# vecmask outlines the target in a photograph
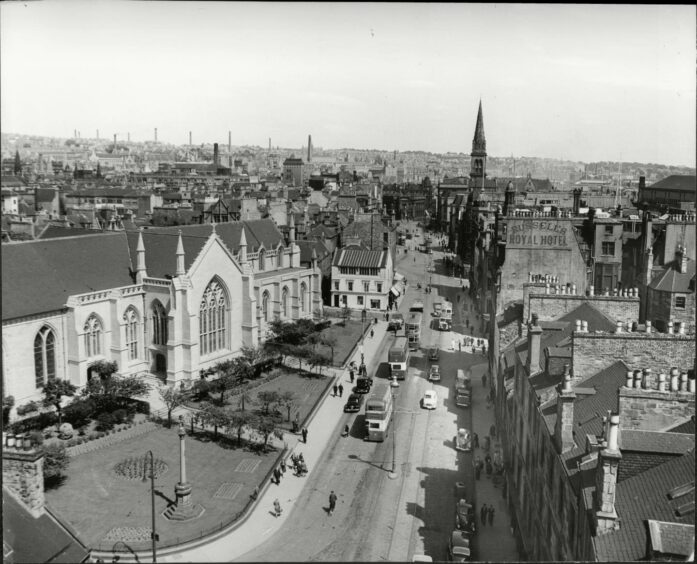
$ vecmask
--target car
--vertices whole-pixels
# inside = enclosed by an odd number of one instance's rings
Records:
[[[467,532],[459,530],[452,531],[448,547],[448,554],[451,561],[458,562],[462,562],[469,561],[471,556],[470,543],[471,536]]]
[[[346,403],[344,407],[344,412],[351,413],[355,413],[360,411],[362,405],[365,397],[361,394],[352,393],[348,398]]]
[[[473,503],[469,503],[466,499],[460,499],[456,504],[456,529],[472,533],[475,533],[475,509]]]
[[[433,364],[430,368],[428,380],[433,382],[438,381],[440,381],[441,377],[440,376],[439,365],[437,364]]]
[[[436,409],[438,400],[435,390],[426,390],[421,401],[423,408],[428,409]]]
[[[437,325],[438,330],[443,331],[450,331],[451,329],[451,325],[450,321],[446,319],[440,318]]]
[[[428,356],[429,360],[436,361],[439,359],[439,348],[434,346],[429,349],[429,351]]]
[[[427,555],[421,554],[414,554],[412,558],[412,562],[433,562],[433,561],[432,557]]]
[[[469,452],[472,450],[472,435],[468,430],[464,428],[460,428],[456,437],[455,442],[455,448],[460,451]]]

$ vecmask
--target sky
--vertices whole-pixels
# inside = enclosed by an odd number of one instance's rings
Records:
[[[361,3],[126,2],[121,0],[0,2],[0,114],[2,131],[70,138],[77,129],[82,137],[125,138],[129,132],[133,141],[152,140],[157,126],[159,140],[184,145],[191,130],[194,143],[227,143],[230,130],[233,145],[245,145],[302,147],[311,133],[314,147],[470,153],[478,105],[482,101],[488,155],[544,157],[590,162],[602,160],[696,166],[695,7],[654,5]]]

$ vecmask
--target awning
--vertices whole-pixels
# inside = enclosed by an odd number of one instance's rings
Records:
[[[402,294],[401,293],[394,285],[390,290],[395,297],[398,297]]]
[[[404,275],[401,274],[397,272],[395,272],[394,275],[394,280],[400,281],[404,279],[405,278]]]

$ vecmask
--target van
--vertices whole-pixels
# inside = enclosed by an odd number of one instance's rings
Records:
[[[465,374],[464,370],[458,369],[457,371],[455,385],[456,390],[462,389],[467,391],[469,393],[471,390],[471,379],[469,373]]]

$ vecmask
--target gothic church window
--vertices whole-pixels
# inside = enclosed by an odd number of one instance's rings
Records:
[[[91,315],[87,320],[84,326],[84,340],[86,356],[91,357],[101,354],[102,323],[96,315]]]
[[[305,283],[303,282],[300,287],[300,305],[302,313],[307,311],[307,287]]]
[[[152,343],[156,345],[166,345],[168,340],[167,315],[162,304],[158,301],[154,301],[152,305],[152,324],[153,332]]]
[[[287,287],[284,287],[282,291],[281,302],[282,314],[284,318],[289,318],[289,301],[288,296],[289,292]]]
[[[206,355],[221,349],[226,348],[227,344],[226,318],[227,306],[227,298],[224,289],[217,280],[213,280],[208,286],[204,292],[200,306],[199,316],[200,328],[200,343],[201,355]]]
[[[138,347],[139,317],[136,311],[133,307],[129,307],[124,314],[126,342],[126,345],[128,349],[128,356],[129,360],[136,360],[138,357]]]
[[[269,321],[269,301],[270,297],[268,291],[264,291],[262,298],[262,313],[264,321],[267,322]]]
[[[55,336],[53,331],[48,327],[44,326],[37,334],[34,341],[35,382],[36,388],[42,388],[47,381],[56,377],[55,350]]]

